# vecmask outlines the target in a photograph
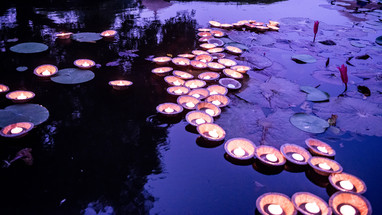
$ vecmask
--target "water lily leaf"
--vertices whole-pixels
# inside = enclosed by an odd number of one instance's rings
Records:
[[[329,127],[329,123],[326,121],[313,115],[311,115],[304,113],[297,113],[290,117],[290,123],[296,127],[304,131],[312,133],[323,133]]]
[[[120,65],[120,61],[118,58],[118,60],[110,62],[107,63],[106,66],[111,67],[115,66],[119,66]]]
[[[16,71],[21,72],[23,72],[27,70],[29,68],[25,66],[20,66],[16,68]]]
[[[51,78],[51,80],[57,83],[64,84],[77,84],[86,82],[92,80],[95,76],[95,75],[92,71],[88,70],[83,70],[75,68],[66,68],[68,69],[63,69],[58,71],[58,72],[55,76]]]
[[[252,53],[244,53],[246,54],[242,54],[241,57],[244,57],[246,61],[247,61],[252,64],[253,64],[253,67],[258,70],[262,70],[269,67],[273,64],[271,60],[268,59],[268,58],[261,55],[256,54]]]
[[[46,45],[41,43],[31,42],[27,42],[25,43],[21,43],[11,47],[10,49],[12,52],[26,54],[30,54],[43,52],[47,50],[48,50],[49,47]]]
[[[354,57],[357,59],[366,60],[371,57],[367,54],[363,54],[365,55],[358,56]]]
[[[377,37],[375,42],[379,45],[382,45],[382,36],[378,36],[380,37]]]
[[[363,95],[367,97],[371,95],[371,92],[369,88],[368,87],[359,85],[360,86],[357,86],[358,93],[359,92],[363,94]]]
[[[4,127],[10,124],[12,124],[18,122],[31,122],[35,125],[38,125],[46,121],[49,117],[49,111],[44,107],[40,105],[36,104],[15,104],[17,105],[12,105],[7,107],[4,109],[0,110],[0,127]]]
[[[350,44],[355,47],[359,48],[363,48],[371,44],[369,43],[371,42],[364,40],[354,40],[350,41]]]
[[[316,60],[313,56],[304,54],[299,54],[301,55],[296,55],[292,56],[292,60],[296,62],[301,64],[310,63],[315,63],[316,61]]]
[[[307,93],[307,95],[306,100],[311,101],[318,102],[325,101],[329,100],[329,94],[318,89],[310,86],[301,86],[300,88],[303,92]]]
[[[94,42],[102,39],[102,38],[99,33],[89,32],[84,32],[80,33],[72,34],[72,39],[77,41],[80,42]]]
[[[323,41],[320,41],[318,42],[324,45],[333,46],[337,44],[333,41],[331,40],[327,40]]]

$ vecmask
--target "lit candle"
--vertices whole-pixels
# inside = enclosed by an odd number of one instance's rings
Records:
[[[120,86],[124,86],[124,83],[121,81],[119,81],[116,85]]]
[[[208,79],[206,80],[211,79],[211,77],[207,75],[207,76],[204,77],[204,79]]]
[[[201,96],[198,94],[193,94],[192,96],[196,98],[199,98]]]
[[[350,205],[344,204],[346,205],[341,206],[340,211],[341,214],[344,215],[355,215],[356,213],[356,211],[354,207]]]
[[[245,155],[245,150],[240,147],[239,147],[235,149],[234,148],[233,154],[239,157],[241,157]]]
[[[189,76],[185,74],[179,75],[183,78],[188,78]]]
[[[12,129],[11,129],[10,133],[13,134],[18,134],[22,132],[23,130],[24,129],[20,127],[16,127]]]
[[[203,64],[196,64],[195,66],[200,68],[203,67]]]
[[[237,78],[239,77],[236,73],[232,73],[231,76]]]
[[[205,112],[211,116],[212,116],[216,113],[211,109],[206,109]]]
[[[292,158],[298,161],[303,161],[304,159],[304,158],[301,154],[297,153],[293,153],[292,156]]]
[[[105,36],[110,36],[110,34],[109,33],[105,33]]]
[[[85,67],[91,66],[90,65],[90,64],[86,62],[85,62],[81,65]]]
[[[228,84],[227,87],[230,88],[235,88],[235,85],[231,84]]]
[[[179,89],[178,89],[173,92],[177,94],[182,94],[183,91]]]
[[[270,154],[268,154],[265,156],[268,161],[273,162],[277,162],[278,159],[276,155],[272,153]]]
[[[195,104],[191,102],[188,102],[187,101],[186,106],[191,108],[195,107]]]
[[[325,146],[318,146],[317,148],[320,152],[327,153],[328,153],[328,151]]]
[[[218,138],[219,136],[216,130],[215,129],[213,130],[208,132],[209,136],[213,137],[214,138]]]
[[[22,100],[27,98],[27,96],[26,96],[22,93],[18,96],[17,97],[18,100]]]
[[[0,89],[0,92],[3,92],[3,89]]]
[[[279,215],[283,213],[283,210],[280,205],[275,204],[271,204],[268,206],[268,210],[271,214],[278,215]]]
[[[306,203],[305,205],[305,209],[309,212],[313,214],[315,214],[319,212],[320,212],[320,208],[318,206],[315,202],[310,202],[312,203]]]
[[[197,84],[191,83],[192,84],[188,87],[193,88],[197,88],[199,86],[195,85]]]
[[[170,113],[174,112],[174,109],[173,109],[169,107],[164,110],[166,113]]]
[[[221,102],[217,100],[213,100],[215,101],[212,101],[212,105],[213,104],[217,106],[221,105]]]
[[[181,83],[177,80],[172,83],[177,86],[181,85]]]
[[[49,70],[46,70],[41,73],[41,74],[45,76],[47,76],[51,74]]]
[[[183,61],[179,61],[178,64],[183,65],[187,64]]]
[[[214,95],[219,94],[215,91],[213,91],[209,93],[211,94],[209,95]]]
[[[206,59],[202,59],[199,61],[206,63],[207,63],[207,60]]]
[[[332,168],[326,163],[321,163],[317,165],[322,169],[326,170],[330,170]]]
[[[195,123],[196,121],[196,124],[202,124],[206,122],[204,119],[198,118],[200,119],[196,119]]]
[[[339,183],[341,187],[347,190],[351,190],[355,187],[354,186],[351,182],[347,180],[342,180],[344,181],[340,181]]]

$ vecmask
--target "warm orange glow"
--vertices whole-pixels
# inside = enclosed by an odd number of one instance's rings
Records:
[[[193,50],[192,52],[193,54],[199,56],[197,55],[207,54],[208,56],[209,53],[205,51],[201,50]]]
[[[224,48],[218,47],[216,48],[208,49],[207,52],[212,54],[213,53],[219,53],[224,51]]]
[[[152,73],[159,75],[164,75],[172,71],[174,69],[171,67],[159,67],[154,69],[153,68]]]
[[[229,67],[237,65],[237,64],[234,60],[228,59],[219,59],[218,62],[219,63],[227,67]]]
[[[239,48],[232,46],[227,46],[226,49],[228,51],[235,54],[241,54],[243,51]]]
[[[206,37],[211,36],[213,35],[209,32],[199,32],[197,35],[200,37]]]
[[[200,47],[207,50],[210,49],[217,47],[215,46],[217,45],[206,43],[202,44],[201,43]]]
[[[223,37],[225,34],[221,31],[217,30],[213,30],[212,32],[211,30],[211,34],[216,37]]]
[[[210,62],[209,61],[208,66],[211,70],[221,70],[225,68],[225,66],[219,63],[214,62]]]
[[[173,58],[172,61],[175,65],[182,66],[186,66],[190,65],[190,60],[186,58],[176,57],[178,58]]]
[[[0,135],[4,137],[19,137],[23,136],[29,132],[34,126],[34,124],[29,122],[20,122],[12,124],[6,126],[0,131]]]
[[[209,21],[209,24],[213,27],[220,27],[221,25],[221,23],[216,21]]]
[[[102,37],[110,38],[114,37],[117,33],[117,31],[113,30],[105,30],[107,31],[103,31],[101,34]]]
[[[231,67],[231,69],[236,70],[236,71],[242,73],[246,73],[249,69],[250,71],[250,67],[241,65],[239,65]]]
[[[71,32],[62,32],[57,34],[56,33],[56,37],[60,39],[69,39],[72,34]]]
[[[29,91],[12,91],[14,92],[9,92],[6,96],[6,98],[11,100],[16,103],[20,103],[27,102],[36,96],[35,95],[33,92]]]
[[[42,77],[49,77],[57,73],[58,71],[57,67],[53,65],[45,64],[46,65],[42,65],[35,68],[34,73],[36,75]]]
[[[210,62],[214,59],[213,58],[211,55],[207,54],[203,54],[196,56],[195,59],[196,60],[206,63]]]
[[[87,59],[79,59],[74,61],[74,65],[82,69],[88,69],[94,66],[95,64],[95,62],[91,60]]]

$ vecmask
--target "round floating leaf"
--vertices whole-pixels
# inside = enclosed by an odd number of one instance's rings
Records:
[[[350,42],[351,45],[358,48],[363,48],[369,45],[370,43],[368,41],[358,40],[354,40]]]
[[[11,51],[17,53],[29,54],[36,53],[44,52],[44,51],[48,50],[48,46],[44,44],[40,43],[32,42],[26,42],[28,43],[23,43],[15,45],[10,48]]]
[[[46,121],[49,117],[49,111],[44,107],[40,105],[36,104],[15,104],[17,105],[13,105],[9,106],[2,110],[0,110],[0,127],[4,127],[10,124],[12,124],[18,122],[31,122],[35,125],[38,125]]]
[[[89,32],[84,32],[82,33],[77,33],[72,35],[72,39],[75,40],[79,42],[94,42],[102,39],[102,38],[99,33]]]
[[[382,45],[382,36],[380,36],[376,38],[376,43],[380,45]]]
[[[326,121],[322,119],[315,116],[303,113],[297,113],[290,117],[290,123],[296,127],[304,131],[312,133],[322,133],[329,127],[329,123]]]
[[[318,89],[310,86],[301,86],[300,88],[303,92],[307,93],[307,97],[306,100],[311,101],[317,102],[330,100],[329,99],[329,94]]]
[[[29,68],[25,66],[20,66],[16,68],[16,71],[21,72],[23,72],[27,70]]]
[[[268,58],[258,54],[250,53],[246,53],[241,56],[245,58],[246,62],[247,61],[252,64],[253,64],[253,67],[258,70],[262,70],[269,67],[273,64],[271,60],[268,59]]]
[[[51,80],[57,83],[64,84],[78,84],[86,82],[92,80],[95,76],[95,75],[92,71],[88,70],[83,70],[75,68],[69,68],[65,69],[59,70],[57,74],[53,77],[51,77]]]
[[[296,55],[292,56],[292,60],[296,62],[301,64],[310,63],[315,63],[316,61],[316,60],[313,56],[304,54],[299,54],[301,55]]]

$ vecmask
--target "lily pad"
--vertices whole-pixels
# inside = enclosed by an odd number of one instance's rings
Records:
[[[316,61],[316,60],[313,56],[304,54],[299,54],[301,55],[296,55],[292,56],[292,60],[296,62],[301,64],[310,63],[315,63]]]
[[[318,42],[324,45],[331,46],[337,45],[336,44],[334,41],[330,40],[326,40],[324,41],[320,41]]]
[[[31,42],[27,42],[25,43],[21,43],[11,47],[10,49],[12,52],[26,54],[30,54],[43,52],[47,50],[48,50],[49,47],[46,45],[41,43]]]
[[[370,43],[371,42],[360,40],[354,40],[350,42],[351,45],[358,48],[363,48],[369,45]]]
[[[251,53],[246,53],[241,56],[242,57],[244,57],[246,61],[247,61],[252,64],[253,64],[253,67],[258,70],[262,70],[269,67],[273,64],[271,60],[266,57],[257,54]]]
[[[77,33],[72,35],[72,39],[77,41],[80,42],[94,42],[102,39],[102,38],[99,33],[89,32],[83,32],[81,33]]]
[[[382,36],[378,36],[380,37],[377,37],[375,42],[379,45],[382,45]]]
[[[65,69],[59,70],[57,74],[53,77],[50,79],[54,82],[62,84],[78,84],[90,81],[91,80],[95,77],[95,75],[92,71],[88,70],[83,70],[75,68],[69,68]]]
[[[23,72],[27,70],[29,68],[25,66],[20,66],[16,68],[16,71],[21,72]]]
[[[318,89],[310,86],[301,86],[300,88],[303,92],[307,93],[307,97],[306,100],[311,101],[318,102],[325,101],[329,100],[329,94]]]
[[[326,121],[313,115],[308,114],[304,113],[297,113],[290,117],[290,123],[301,130],[312,133],[323,133],[329,127],[329,123]]]
[[[44,107],[40,105],[36,104],[15,104],[17,105],[13,105],[9,106],[4,109],[0,110],[0,127],[4,127],[10,124],[16,123],[19,122],[32,122],[34,125],[38,125],[46,121],[49,117],[49,111]]]

